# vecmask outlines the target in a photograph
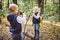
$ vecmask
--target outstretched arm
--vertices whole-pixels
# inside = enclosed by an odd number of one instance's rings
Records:
[[[17,22],[20,23],[25,23],[26,22],[26,18],[23,14],[23,16],[17,16]]]
[[[38,13],[37,17],[36,15],[32,15],[37,19],[39,19],[40,15]]]

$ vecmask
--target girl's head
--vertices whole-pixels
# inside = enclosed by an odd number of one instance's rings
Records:
[[[14,13],[17,14],[18,12],[18,6],[15,4],[10,4],[9,7],[9,11]]]
[[[37,12],[40,13],[41,12],[41,8],[35,7],[33,8],[33,12]]]

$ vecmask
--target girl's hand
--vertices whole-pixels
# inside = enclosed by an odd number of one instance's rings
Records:
[[[35,16],[33,16],[37,19],[39,19],[39,17]]]

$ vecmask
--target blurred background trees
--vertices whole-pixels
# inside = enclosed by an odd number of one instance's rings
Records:
[[[44,17],[52,21],[58,21],[60,17],[59,16],[59,12],[60,14],[59,9],[60,11],[59,7],[60,9],[59,4],[59,0],[45,0],[44,3],[44,12],[43,17]]]
[[[40,29],[42,37],[42,40],[60,40],[60,25],[59,27],[60,23],[55,23],[59,25],[53,25],[55,24],[51,22],[55,22],[60,22],[60,0],[0,0],[0,23],[1,23],[2,20],[4,24],[0,24],[0,29],[1,33],[1,34],[5,35],[2,37],[6,38],[8,40],[6,37],[4,37],[5,36],[7,35],[10,36],[10,34],[5,34],[10,32],[8,30],[10,29],[8,28],[10,27],[6,26],[6,22],[8,24],[10,23],[4,21],[7,21],[6,15],[7,16],[9,12],[8,8],[9,6],[9,4],[14,3],[18,5],[19,7],[19,11],[24,11],[28,17],[28,15],[31,15],[33,14],[32,8],[35,6],[36,6],[40,7],[42,11],[41,14],[41,15],[44,21],[45,20],[49,22],[47,23],[45,21],[43,24],[42,30]],[[32,25],[31,27],[31,24],[26,25],[29,27],[27,28],[31,34],[32,33],[34,32],[32,30],[34,29],[32,28],[31,30]],[[49,23],[50,21],[51,23],[50,25]],[[29,22],[31,22],[30,20]],[[23,26],[24,28],[24,25]],[[6,28],[7,28],[7,29],[6,30]],[[31,31],[32,31],[32,32],[31,32]]]
[[[3,12],[1,13],[0,12],[0,16],[2,14],[3,15],[7,16],[6,15],[8,12],[8,7],[10,3],[14,3],[18,5],[19,7],[20,12],[21,11],[25,11],[28,16],[31,12],[33,14],[32,8],[35,6],[41,7],[42,9],[42,15],[43,19],[49,19],[51,21],[59,21],[60,19],[60,10],[59,12],[60,8],[60,0],[0,0],[0,10],[1,8]],[[1,5],[2,5],[2,6],[1,7]],[[53,18],[53,19],[52,20],[52,18]]]

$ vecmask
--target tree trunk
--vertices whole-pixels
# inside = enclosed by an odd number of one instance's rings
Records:
[[[9,6],[9,0],[8,1],[8,8]]]
[[[0,16],[0,23],[1,25],[1,21],[2,21]]]
[[[43,7],[46,8],[47,0],[45,0],[44,3],[45,6]]]
[[[44,0],[38,0],[38,7],[41,7],[41,13],[43,13],[44,5]]]
[[[43,1],[45,0],[38,0],[38,5],[39,7],[43,7]]]
[[[13,3],[16,4],[17,4],[17,0],[13,0]]]
[[[24,34],[24,35],[32,40],[36,39],[35,37],[34,39],[34,35],[27,31],[22,33]],[[39,38],[40,38],[40,37],[39,36]]]
[[[2,0],[0,2],[0,10],[2,10]]]
[[[26,32],[23,33],[24,35],[32,39],[34,39],[34,35],[26,31]]]

